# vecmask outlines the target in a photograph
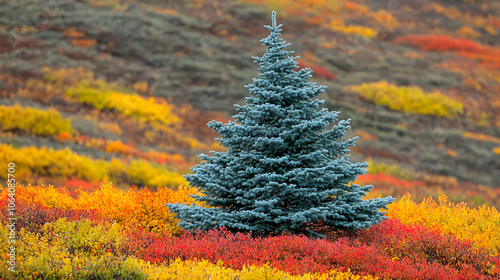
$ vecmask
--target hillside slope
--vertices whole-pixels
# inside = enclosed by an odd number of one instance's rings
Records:
[[[191,0],[187,1],[123,0],[66,0],[48,1],[8,0],[0,3],[0,111],[2,164],[17,160],[21,167],[19,176],[26,182],[35,182],[94,187],[105,173],[122,187],[134,184],[141,186],[179,185],[198,153],[217,148],[213,134],[204,124],[211,119],[226,120],[236,112],[232,104],[242,104],[248,92],[244,87],[258,73],[251,57],[264,52],[258,40],[267,34],[262,24],[268,24],[270,9],[278,11],[278,20],[286,25],[283,35],[300,57],[300,67],[312,67],[317,82],[328,86],[325,107],[342,112],[341,118],[352,118],[352,135],[361,136],[352,158],[371,163],[370,173],[359,178],[359,182],[375,185],[374,191],[399,196],[409,192],[417,199],[445,192],[454,201],[467,201],[473,205],[487,204],[500,206],[500,35],[500,6],[492,1],[424,1],[380,3],[376,1],[323,1]],[[20,114],[38,116],[31,122],[19,123],[12,117]],[[46,111],[53,107],[53,116],[22,111],[28,107]]]

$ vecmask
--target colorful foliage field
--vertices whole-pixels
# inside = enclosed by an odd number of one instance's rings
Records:
[[[34,178],[43,177],[49,177],[63,179],[68,179],[75,178],[90,181],[98,180],[108,173],[112,178],[120,179],[120,183],[127,182],[133,182],[133,184],[150,186],[154,187],[162,185],[177,186],[186,184],[184,178],[177,172],[170,169],[164,165],[154,164],[141,159],[132,160],[128,162],[114,158],[109,161],[101,160],[96,160],[76,153],[67,148],[65,149],[39,148],[31,146],[27,147],[15,148],[11,145],[5,144],[0,144],[0,163],[6,165],[10,162],[16,162],[19,167],[16,171],[16,176],[19,181],[29,181]],[[167,159],[160,153],[159,158],[160,162]],[[2,174],[0,177],[6,179],[7,174]]]
[[[185,279],[436,279],[497,279],[500,275],[499,236],[498,231],[500,213],[492,207],[470,208],[463,204],[452,204],[443,196],[438,203],[430,199],[418,204],[406,197],[389,206],[388,219],[378,225],[349,234],[337,231],[329,235],[327,239],[312,239],[301,235],[255,236],[227,231],[223,228],[206,232],[188,232],[181,229],[164,204],[173,202],[190,203],[194,201],[190,195],[197,194],[197,190],[181,187],[176,191],[164,187],[154,191],[134,188],[128,191],[118,190],[106,177],[95,192],[80,191],[75,199],[63,188],[16,185],[14,197],[3,186],[0,196],[0,209],[3,217],[8,217],[7,203],[15,201],[16,229],[15,258],[16,272],[7,271],[7,261],[2,262],[0,276],[4,279],[15,277],[26,279],[55,278],[72,279],[110,277],[114,279],[169,279],[181,277]],[[2,218],[0,225],[2,243],[6,242],[11,229],[7,220]],[[5,245],[0,248],[0,255],[8,261],[12,254]]]

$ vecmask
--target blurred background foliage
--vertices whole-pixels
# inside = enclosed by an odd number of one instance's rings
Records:
[[[213,138],[217,136],[205,124],[211,120],[228,121],[236,112],[232,104],[242,104],[249,93],[244,87],[258,72],[252,58],[265,52],[258,40],[268,35],[262,24],[269,24],[270,10],[277,10],[278,21],[286,25],[283,35],[300,57],[298,66],[313,68],[314,81],[329,86],[323,97],[329,110],[339,110],[343,119],[351,118],[352,130],[348,136],[361,136],[353,150],[353,160],[370,162],[369,173],[358,177],[358,183],[375,185],[371,197],[380,194],[400,197],[408,193],[417,201],[429,196],[448,195],[451,201],[465,201],[474,206],[485,204],[500,206],[500,4],[493,1],[469,0],[452,1],[298,0],[291,1],[275,0],[53,0],[47,1],[7,0],[0,3],[0,166],[15,161],[19,180],[26,183],[66,186],[72,194],[79,188],[93,191],[105,174],[121,188],[167,186],[175,189],[186,184],[181,176],[198,162],[197,154],[221,149]]]

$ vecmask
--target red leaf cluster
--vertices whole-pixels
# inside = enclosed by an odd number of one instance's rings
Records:
[[[238,270],[247,265],[263,265],[267,263],[271,266],[295,275],[307,273],[320,273],[335,269],[343,272],[349,268],[352,272],[361,275],[370,275],[393,279],[494,279],[500,275],[490,275],[486,272],[493,264],[500,265],[499,260],[471,249],[470,243],[460,241],[451,236],[442,236],[436,231],[431,231],[424,228],[401,225],[398,221],[388,221],[367,231],[361,232],[361,236],[355,239],[341,238],[335,241],[316,240],[301,236],[283,236],[260,238],[252,238],[250,234],[233,233],[220,229],[192,235],[186,233],[179,238],[148,235],[147,244],[143,244],[136,239],[145,237],[137,233],[129,235],[129,242],[133,247],[137,257],[156,263],[168,263],[178,258],[184,260],[205,259],[212,262],[223,261],[224,265]],[[407,246],[423,246],[414,249]]]
[[[301,68],[309,68],[314,71],[313,72],[314,77],[319,78],[324,78],[328,80],[332,80],[336,78],[336,76],[335,74],[330,72],[325,68],[321,66],[317,65],[312,65],[306,64],[302,61],[298,60],[298,64],[297,65]]]
[[[485,47],[473,41],[465,39],[460,39],[451,37],[444,35],[408,35],[397,38],[392,43],[410,45],[421,49],[425,51],[460,51],[471,52],[476,53],[482,51]]]

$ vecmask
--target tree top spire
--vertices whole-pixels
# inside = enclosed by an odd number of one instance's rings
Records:
[[[272,27],[275,28],[276,28],[276,12],[274,11],[272,11]]]

